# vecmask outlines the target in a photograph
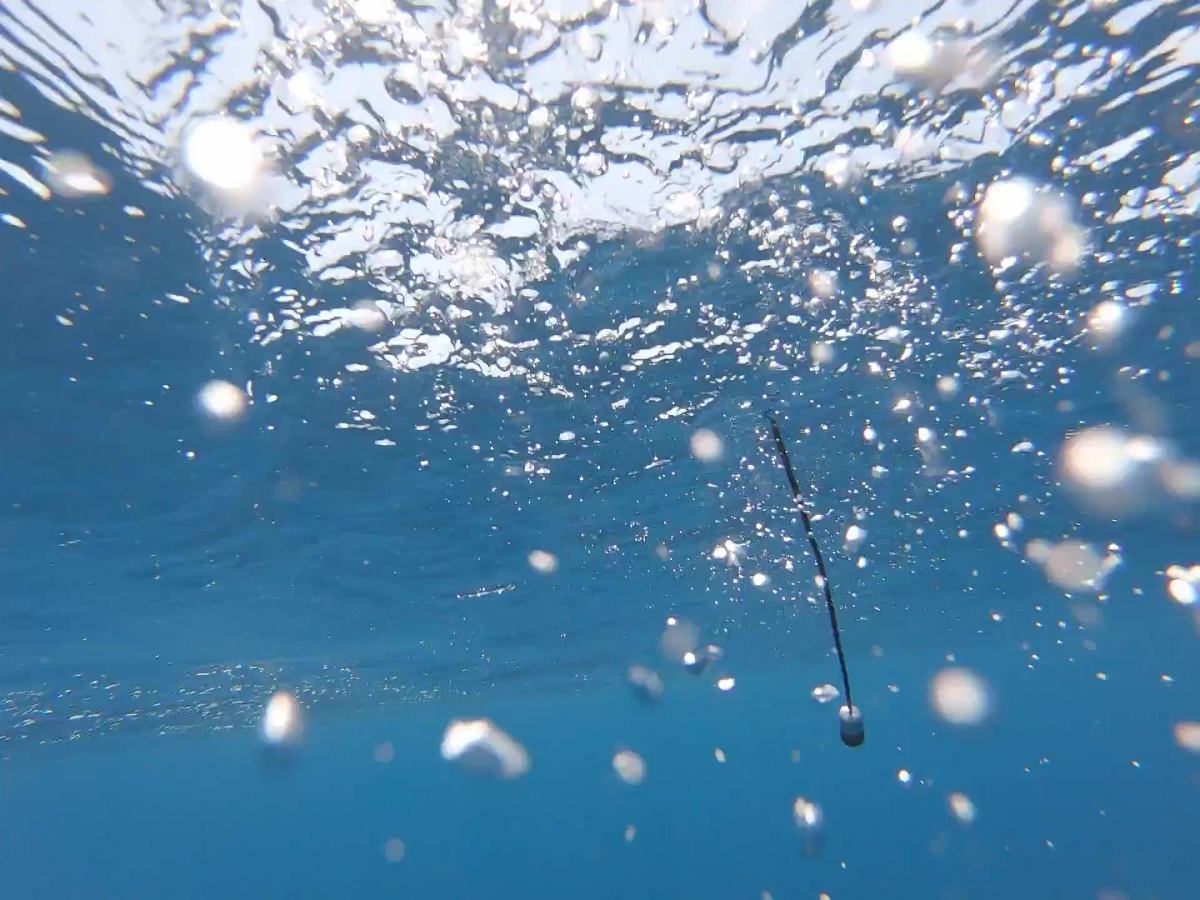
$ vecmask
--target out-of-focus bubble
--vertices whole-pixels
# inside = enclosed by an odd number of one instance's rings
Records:
[[[952,814],[961,822],[965,824],[969,824],[974,821],[976,814],[976,810],[974,805],[970,799],[964,794],[960,792],[952,792],[948,797],[948,801]]]
[[[694,457],[702,462],[711,463],[719,461],[723,454],[724,448],[721,438],[714,432],[708,429],[701,428],[693,433],[690,440],[691,451]]]
[[[376,762],[383,763],[390,763],[394,758],[394,749],[392,743],[384,741],[380,743],[374,748],[373,757]]]
[[[1026,178],[1018,177],[994,182],[987,188],[976,212],[975,238],[980,251],[991,265],[996,266],[1020,259],[1046,264],[1055,271],[1067,272],[1077,268],[1086,245],[1086,231],[1075,222],[1071,209],[1065,200]]]
[[[823,705],[836,699],[839,695],[839,691],[837,687],[831,684],[825,684],[814,688],[811,693],[812,698]]]
[[[733,676],[722,676],[717,680],[716,685],[719,690],[723,692],[731,691],[735,686],[736,682]]]
[[[624,840],[627,842],[631,842],[635,839],[637,832],[636,826],[631,824],[626,826],[624,833]]]
[[[1129,316],[1126,307],[1112,299],[1101,301],[1088,313],[1087,326],[1093,345],[1098,348],[1110,347],[1119,338],[1128,323]]]
[[[836,273],[826,270],[813,270],[808,277],[808,284],[810,289],[816,297],[825,300],[832,298],[838,291],[838,279]]]
[[[952,375],[940,376],[936,383],[937,389],[940,395],[945,398],[953,397],[958,392],[959,384],[957,377]]]
[[[908,769],[902,768],[897,771],[897,778],[898,782],[904,785],[909,785],[912,781],[912,776]]]
[[[964,40],[950,40],[932,39],[910,29],[892,41],[887,50],[888,61],[900,76],[921,87],[939,91],[956,80],[962,80],[966,87],[980,87],[986,84],[995,72],[996,58],[984,45],[972,45]]]
[[[740,568],[746,555],[747,544],[738,542],[731,538],[726,538],[717,544],[713,549],[711,555],[713,559],[724,561],[726,566]]]
[[[1196,460],[1167,458],[1159,467],[1159,475],[1163,488],[1174,498],[1187,501],[1194,501],[1200,498],[1200,464]]]
[[[867,534],[866,530],[857,525],[850,525],[847,529],[844,537],[843,548],[848,553],[852,553],[856,551],[865,539]]]
[[[1065,540],[1052,546],[1043,563],[1044,572],[1050,581],[1065,591],[1078,591],[1099,592],[1102,588],[1106,577],[1119,562],[1119,558],[1111,555],[1102,555],[1099,550],[1086,542],[1075,540]]]
[[[265,708],[260,721],[260,733],[264,741],[271,746],[285,746],[297,742],[301,735],[303,726],[300,705],[294,694],[285,690],[277,690],[270,698]]]
[[[1196,586],[1200,581],[1200,565],[1194,565],[1187,568],[1177,565],[1167,567],[1166,574],[1168,581],[1167,586],[1168,594],[1174,601],[1183,605],[1195,605],[1199,596]]]
[[[945,721],[957,725],[973,725],[981,723],[990,711],[990,695],[985,682],[975,673],[965,668],[951,667],[939,671],[932,679],[929,688],[929,701],[935,713]]]
[[[835,356],[835,352],[834,343],[827,341],[816,341],[811,344],[810,354],[813,365],[818,366],[828,365],[834,362]]]
[[[630,749],[620,749],[613,755],[612,764],[615,772],[621,780],[629,784],[639,784],[644,780],[647,768],[644,759]]]
[[[936,48],[933,41],[918,32],[910,30],[897,37],[889,46],[888,51],[889,62],[898,74],[906,77],[919,76],[932,65],[936,56]]]
[[[817,167],[830,186],[840,190],[847,188],[858,181],[862,174],[864,168],[849,153],[841,152],[834,152],[821,161]],[[831,290],[827,295],[822,294],[818,289],[814,288],[814,294],[825,300],[835,292]]]
[[[758,572],[751,575],[751,583],[756,587],[764,587],[768,585],[770,581],[769,577],[764,573]]]
[[[372,137],[371,129],[363,123],[356,123],[349,128],[346,132],[346,138],[348,143],[352,145],[363,145],[369,143]]]
[[[726,759],[726,755],[722,749],[718,747],[714,749],[714,757],[718,763],[725,763],[727,758]]]
[[[668,618],[660,639],[660,650],[665,657],[675,662],[683,662],[685,656],[695,650],[699,642],[699,628],[692,623],[672,616]]]
[[[386,324],[388,318],[383,309],[378,303],[367,300],[357,302],[346,317],[349,324],[365,331],[378,331]]]
[[[814,802],[803,797],[797,797],[793,803],[793,816],[797,827],[807,832],[814,832],[820,830],[824,824],[824,815],[822,809]]]
[[[405,844],[401,839],[393,837],[389,839],[385,842],[384,852],[385,858],[388,862],[393,863],[399,862],[404,858],[406,851]]]
[[[552,554],[543,550],[532,550],[528,556],[528,563],[534,570],[544,574],[549,574],[555,572],[558,566],[558,559]]]
[[[232,422],[244,417],[248,404],[248,399],[244,391],[233,383],[222,380],[213,380],[204,385],[197,396],[197,402],[202,413],[211,420],[226,422]]]
[[[441,743],[441,755],[445,759],[459,764],[468,770],[481,775],[504,779],[512,779],[527,773],[531,764],[530,756],[524,747],[488,719],[460,720],[451,721],[446,730]]]
[[[238,192],[251,188],[262,172],[264,165],[264,156],[247,125],[228,118],[214,118],[198,122],[189,129],[184,139],[184,161],[191,173],[205,183],[222,191]]]
[[[52,154],[45,162],[46,176],[52,190],[57,195],[71,198],[104,195],[110,190],[112,181],[108,173],[93,164],[86,155],[73,151],[61,151]]]
[[[1065,439],[1060,452],[1058,464],[1061,479],[1084,506],[1095,512],[1110,516],[1136,513],[1155,501],[1159,466],[1167,456],[1167,449],[1154,438],[1130,434],[1124,430],[1109,426],[1095,426],[1070,435]]]
[[[1180,722],[1175,724],[1173,732],[1176,743],[1183,749],[1193,753],[1200,753],[1200,722]]]
[[[655,547],[655,555],[660,561],[667,562],[670,558],[671,552],[669,546],[664,542],[659,542]]]
[[[1034,538],[1027,542],[1025,548],[1025,555],[1027,559],[1039,565],[1044,565],[1049,558],[1053,549],[1053,544],[1045,539],[1039,538]]]
[[[685,669],[692,674],[698,675],[706,671],[711,664],[719,660],[723,654],[720,648],[712,643],[686,652],[682,655],[681,661]],[[723,679],[718,682],[718,686],[723,690],[731,689],[733,685],[733,678]],[[722,683],[727,683],[728,687],[721,687]]]
[[[636,695],[644,702],[652,704],[661,699],[664,691],[663,681],[657,673],[644,665],[634,664],[628,669],[628,680]]]

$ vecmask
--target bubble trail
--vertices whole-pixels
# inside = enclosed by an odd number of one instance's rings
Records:
[[[800,512],[804,528],[815,557],[819,575],[824,592],[836,651],[840,667],[847,703],[839,709],[840,735],[843,743],[850,748],[862,745],[865,739],[865,734],[861,711],[853,705],[848,671],[841,640],[831,588],[817,540],[812,530],[810,519],[802,498],[800,487],[778,424],[770,414],[766,414],[766,419],[770,422],[775,443],[789,481],[794,501]]]

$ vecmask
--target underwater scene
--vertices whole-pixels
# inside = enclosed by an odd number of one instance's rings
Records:
[[[7,900],[855,900],[1194,900],[1200,882],[1200,5],[1163,0],[0,0],[0,641],[0,898]]]

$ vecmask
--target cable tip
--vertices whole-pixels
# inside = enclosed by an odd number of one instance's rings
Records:
[[[857,706],[849,707],[842,705],[839,710],[839,723],[841,740],[847,747],[858,747],[864,743],[865,735],[863,718],[860,710]]]

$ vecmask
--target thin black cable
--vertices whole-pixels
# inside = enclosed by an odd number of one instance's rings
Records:
[[[794,500],[800,512],[805,531],[813,551],[824,590],[835,646],[841,671],[846,698],[846,706],[849,710],[854,711],[852,700],[848,670],[842,646],[834,601],[819,546],[812,529],[810,519],[803,501],[799,484],[797,479],[777,421],[770,414],[765,415],[772,427],[773,436],[790,484]]]

